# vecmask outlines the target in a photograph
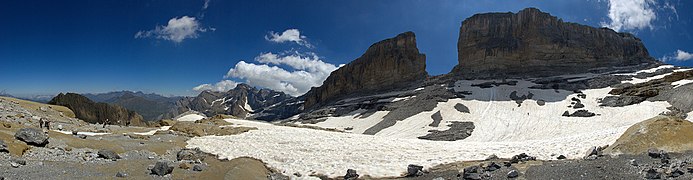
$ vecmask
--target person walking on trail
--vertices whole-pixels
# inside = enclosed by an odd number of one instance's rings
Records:
[[[104,121],[103,128],[107,127],[105,126],[111,122],[109,121],[111,120],[107,119]]]
[[[47,130],[50,130],[50,120],[47,119],[43,122],[45,123],[44,127],[45,126]]]
[[[44,118],[40,118],[39,121],[39,125],[40,129],[43,129],[44,122]]]

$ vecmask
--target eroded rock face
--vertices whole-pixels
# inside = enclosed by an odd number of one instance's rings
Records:
[[[596,28],[580,24],[564,22],[558,18],[534,8],[528,8],[515,13],[493,13],[477,14],[462,22],[458,44],[458,64],[451,73],[466,78],[540,77],[572,73],[581,73],[601,68],[608,68],[652,64],[657,62],[651,57],[641,41],[633,35],[626,33],[619,33],[607,28]]]
[[[308,109],[318,105],[323,105],[328,103],[350,95],[363,95],[401,88],[407,87],[413,83],[420,82],[426,79],[428,75],[425,69],[425,55],[420,53],[417,48],[415,36],[413,32],[405,32],[393,38],[384,40],[371,45],[365,53],[360,57],[348,64],[331,73],[329,77],[324,81],[322,86],[310,90],[305,96],[304,108]]]

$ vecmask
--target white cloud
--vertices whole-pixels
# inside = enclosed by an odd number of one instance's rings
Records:
[[[200,32],[204,32],[215,29],[209,28],[200,27],[200,24],[195,17],[182,16],[184,17],[177,18],[175,17],[169,20],[167,26],[157,26],[155,29],[146,31],[140,31],[135,34],[135,38],[151,38],[149,37],[160,39],[169,40],[174,42],[179,43],[186,39],[193,39],[198,37]]]
[[[211,84],[204,84],[197,86],[192,89],[195,91],[202,91],[209,90],[213,91],[224,92],[232,89],[236,87],[238,83],[231,80],[223,80],[213,85]]]
[[[602,26],[608,27],[616,31],[627,30],[633,30],[649,28],[652,29],[653,27],[652,23],[657,17],[655,11],[655,7],[656,3],[655,0],[608,0],[609,7],[609,11],[608,16],[612,22],[601,22]]]
[[[312,87],[320,86],[330,73],[339,67],[332,64],[326,63],[319,59],[319,57],[313,53],[308,53],[311,55],[303,55],[296,53],[288,55],[279,55],[271,53],[263,53],[254,59],[260,64],[249,63],[241,61],[228,71],[225,78],[235,78],[244,80],[248,84],[284,92],[294,96],[298,96],[307,92]],[[290,67],[286,69],[270,65],[286,65]]]
[[[269,41],[278,43],[289,42],[294,42],[300,45],[310,48],[313,46],[305,40],[306,36],[301,35],[299,30],[297,29],[288,29],[286,30],[280,34],[271,31],[270,34],[265,36],[265,39]]]
[[[665,62],[670,61],[684,61],[693,60],[693,54],[685,51],[679,50],[678,49],[674,56],[665,56],[660,59]]]
[[[206,10],[209,6],[209,4],[210,0],[205,0],[203,5],[202,10]]]

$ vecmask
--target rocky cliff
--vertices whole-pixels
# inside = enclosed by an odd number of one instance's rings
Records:
[[[528,8],[515,13],[493,13],[477,14],[463,21],[461,26],[458,42],[458,64],[451,73],[467,78],[502,78],[548,76],[572,73],[582,73],[597,69],[649,64],[657,62],[649,55],[641,40],[628,33],[619,33],[607,28],[597,28],[573,23],[569,23],[534,8]]]
[[[132,125],[140,126],[145,125],[143,121],[143,117],[137,113],[117,105],[112,105],[105,103],[97,103],[92,101],[86,97],[75,93],[65,93],[67,94],[60,93],[50,101],[47,104],[59,105],[67,107],[74,112],[76,117],[90,123],[103,123],[106,119],[110,120],[109,124]]]
[[[223,114],[232,115],[241,118],[249,117],[279,103],[286,101],[288,99],[292,99],[292,97],[282,92],[265,89],[257,89],[246,84],[240,84],[233,89],[226,92],[203,91],[198,96],[194,97],[184,98],[176,102],[176,106],[169,113],[164,116],[164,118],[171,118],[190,110],[198,111],[210,117],[219,114]]]
[[[378,42],[370,46],[364,54],[350,63],[331,73],[329,77],[323,82],[322,86],[311,89],[305,96],[305,101],[304,106],[306,109],[345,97],[351,95],[362,95],[400,88],[407,87],[412,83],[422,81],[426,79],[428,75],[425,69],[425,55],[420,53],[417,48],[415,36],[413,32],[405,32],[395,37]]]

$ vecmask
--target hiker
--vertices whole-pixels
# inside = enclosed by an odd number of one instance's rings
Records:
[[[50,120],[47,119],[44,121],[46,129],[49,130],[50,130]]]
[[[44,118],[40,118],[39,121],[40,130],[41,129],[43,129],[44,122]]]
[[[103,127],[104,129],[109,122],[110,122],[109,119],[106,119],[104,122]]]

